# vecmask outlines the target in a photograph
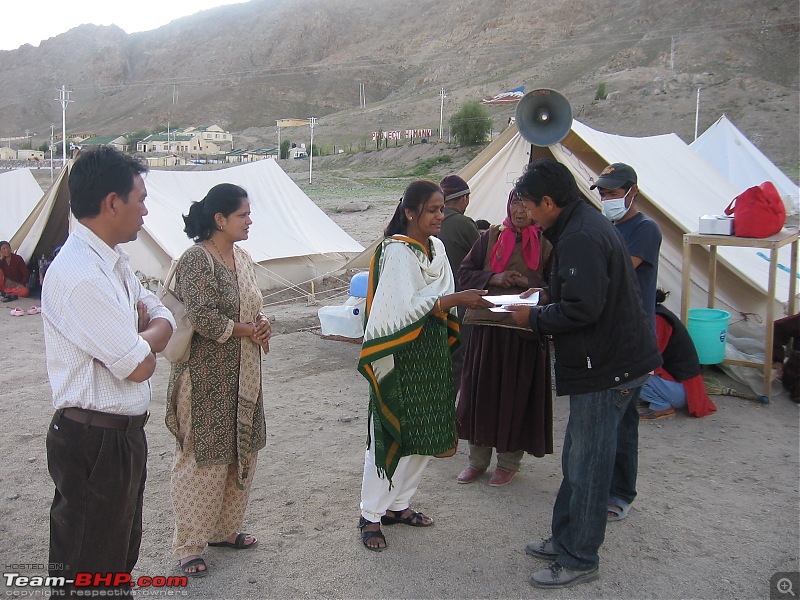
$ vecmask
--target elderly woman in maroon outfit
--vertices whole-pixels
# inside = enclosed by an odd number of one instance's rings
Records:
[[[479,309],[468,309],[464,320],[473,327],[465,359],[457,414],[459,438],[469,440],[469,466],[456,478],[459,483],[470,483],[485,472],[490,465],[493,447],[497,452],[497,466],[488,483],[495,487],[505,485],[513,479],[519,469],[525,452],[541,457],[552,452],[552,391],[549,350],[546,340],[539,340],[527,329],[516,326],[508,313],[496,313]],[[507,217],[501,226],[493,226],[480,237],[462,263],[458,275],[459,281],[463,289],[488,289],[490,295],[518,294],[530,288],[546,287],[546,268],[552,247],[533,224],[523,203],[512,194],[509,198]]]

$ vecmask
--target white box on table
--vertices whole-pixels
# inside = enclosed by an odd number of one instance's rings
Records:
[[[702,234],[725,235],[729,236],[734,235],[733,222],[733,217],[725,215],[704,215],[700,217],[698,233]]]

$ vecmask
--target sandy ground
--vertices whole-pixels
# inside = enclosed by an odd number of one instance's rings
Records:
[[[565,397],[555,402],[555,455],[539,459],[527,455],[519,476],[505,488],[489,488],[487,475],[470,485],[458,485],[454,479],[467,463],[465,444],[454,458],[432,460],[413,505],[436,519],[434,528],[384,527],[390,548],[382,553],[368,552],[360,543],[356,527],[366,431],[367,384],[355,369],[359,345],[329,340],[303,328],[316,323],[316,304],[301,300],[267,306],[277,331],[263,365],[268,444],[261,453],[244,528],[261,539],[257,549],[240,552],[212,548],[206,554],[211,575],[171,594],[191,598],[561,598],[769,598],[771,576],[799,569],[798,407],[782,394],[766,405],[731,397],[713,397],[720,410],[706,419],[685,416],[640,427],[639,495],[627,520],[609,525],[601,554],[601,579],[567,590],[540,591],[528,586],[529,575],[547,564],[524,555],[524,545],[532,539],[548,535],[551,509],[560,480],[560,454],[569,408]],[[3,459],[0,469],[0,554],[6,572],[44,576],[48,543],[48,511],[54,490],[46,466],[45,436],[52,409],[44,359],[41,316],[10,317],[10,308],[38,303],[34,298],[1,305],[0,325],[5,371],[0,400],[7,407],[0,425]],[[141,555],[133,576],[177,574],[170,550],[172,523],[169,478],[174,442],[163,423],[169,364],[161,358],[153,381],[152,417],[146,429],[150,446]],[[363,213],[337,213],[327,207],[333,218],[364,245],[381,230],[399,194],[388,194]],[[3,580],[3,595],[32,591],[9,588]],[[343,297],[322,301],[338,305]]]

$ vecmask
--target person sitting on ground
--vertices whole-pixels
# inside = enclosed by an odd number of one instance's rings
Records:
[[[792,401],[800,404],[800,313],[774,321],[773,353],[773,367],[775,371],[775,378],[780,380],[783,386],[789,393]],[[786,347],[791,337],[792,343],[787,357]]]
[[[676,408],[688,407],[689,415],[696,417],[702,417],[717,411],[716,407],[707,394],[696,349],[687,329],[676,315],[662,305],[669,293],[659,288],[656,292],[656,329],[658,346],[662,355],[663,365],[654,371],[642,388],[640,399],[639,417],[641,421],[652,421],[675,416]]]
[[[30,293],[30,289],[26,286],[29,280],[30,274],[28,267],[22,257],[12,251],[10,243],[4,240],[0,242],[0,292],[3,295],[2,302],[9,302],[18,299],[18,297],[28,297]]]

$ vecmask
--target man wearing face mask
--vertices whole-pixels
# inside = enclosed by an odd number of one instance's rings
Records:
[[[659,226],[656,222],[639,211],[636,204],[638,194],[637,175],[632,167],[623,163],[614,163],[605,168],[590,189],[597,188],[602,202],[602,213],[616,225],[626,244],[639,282],[643,305],[655,332],[655,315],[658,262],[662,237]]]
[[[636,205],[636,198],[638,194],[637,175],[632,167],[623,163],[614,163],[605,168],[590,189],[598,188],[602,204],[602,212],[617,228],[624,240],[632,261],[639,285],[642,303],[651,328],[655,335],[655,315],[658,261],[662,236],[657,223],[639,211]],[[618,443],[608,503],[608,521],[618,521],[627,518],[630,506],[637,494],[636,487],[638,467],[638,426],[640,417],[635,403],[630,403],[618,427]]]

